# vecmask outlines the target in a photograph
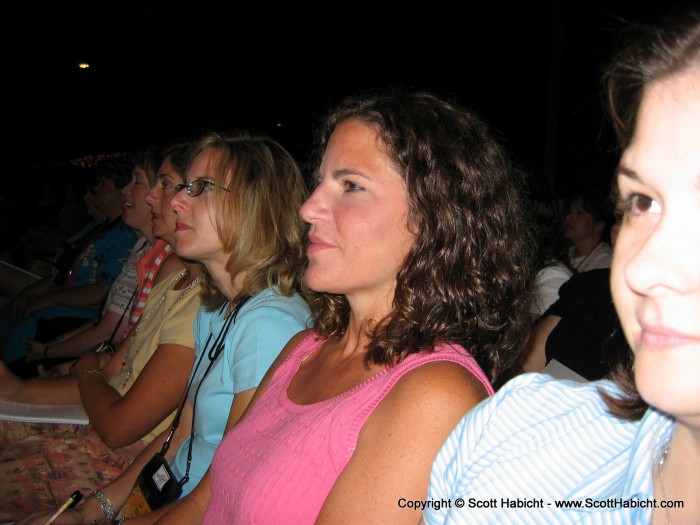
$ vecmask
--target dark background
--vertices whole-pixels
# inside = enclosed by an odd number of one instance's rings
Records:
[[[615,157],[610,130],[603,116],[600,74],[613,50],[618,34],[631,20],[652,19],[673,5],[571,0],[566,2],[423,3],[389,5],[348,3],[277,7],[270,3],[227,3],[225,8],[204,2],[188,3],[182,7],[108,2],[75,2],[20,6],[6,10],[3,52],[5,69],[5,157],[8,170],[1,193],[32,192],[32,179],[56,176],[56,168],[75,159],[124,151],[149,142],[164,143],[193,136],[204,130],[242,127],[269,132],[304,161],[315,118],[340,94],[367,87],[399,83],[438,91],[477,111],[502,133],[515,156],[529,172],[552,182],[559,194],[581,178],[591,184],[608,185]],[[76,67],[83,60],[92,66],[85,71]]]

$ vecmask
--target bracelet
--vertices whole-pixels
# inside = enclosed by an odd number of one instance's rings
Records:
[[[91,494],[97,501],[102,509],[106,523],[110,523],[114,520],[115,516],[115,512],[111,502],[103,493],[98,490],[93,490]]]
[[[76,383],[80,383],[80,378],[84,376],[95,374],[96,375],[102,376],[102,370],[100,370],[96,368],[92,368],[89,370],[82,370],[84,371],[78,373],[75,377],[75,381]]]
[[[98,375],[102,375],[102,370],[100,369],[90,369],[79,372],[79,376],[91,375],[94,374]]]

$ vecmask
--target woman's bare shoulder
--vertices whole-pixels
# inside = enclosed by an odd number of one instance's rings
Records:
[[[185,268],[183,262],[178,256],[173,253],[171,253],[161,264],[155,276],[154,281],[154,285],[158,284],[163,281],[166,277],[177,271],[181,270]]]

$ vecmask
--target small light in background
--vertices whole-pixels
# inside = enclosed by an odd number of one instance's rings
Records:
[[[282,123],[281,122],[277,122],[276,125],[276,127],[280,128],[282,127]]]
[[[88,63],[84,62],[80,63],[79,62],[78,67],[81,69],[87,69],[91,66]]]

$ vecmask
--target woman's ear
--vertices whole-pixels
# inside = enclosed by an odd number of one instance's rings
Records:
[[[596,233],[598,237],[602,237],[603,234],[606,226],[606,224],[604,220],[598,220],[594,222],[595,233]]]

